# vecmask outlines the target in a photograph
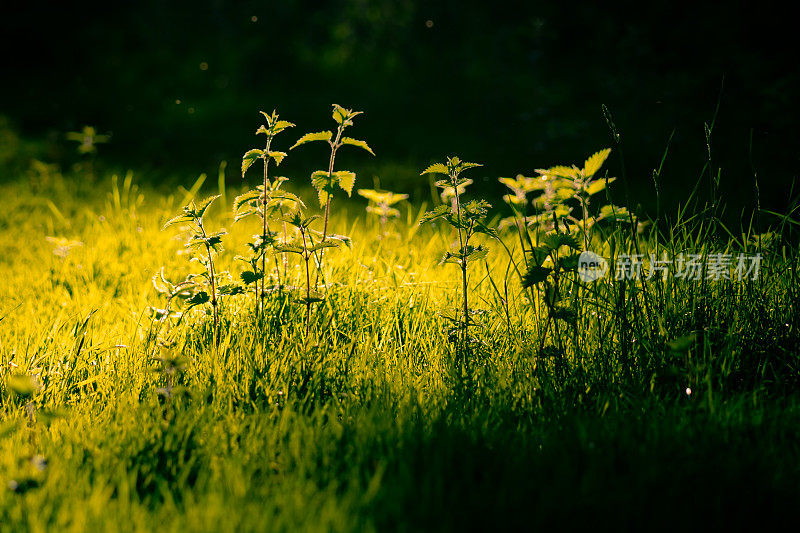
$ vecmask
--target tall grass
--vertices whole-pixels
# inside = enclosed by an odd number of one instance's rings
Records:
[[[757,280],[603,279],[590,286],[563,280],[563,298],[578,311],[575,321],[544,330],[547,310],[538,291],[524,291],[506,255],[495,252],[470,268],[470,301],[483,310],[466,370],[471,394],[460,395],[453,367],[456,350],[441,311],[460,306],[460,281],[436,264],[436,250],[449,247],[454,235],[440,226],[418,227],[424,209],[410,204],[395,226],[399,239],[383,239],[356,202],[343,202],[330,216],[329,227],[347,229],[354,246],[326,257],[327,300],[310,318],[314,343],[305,342],[305,313],[278,294],[264,298],[264,316],[281,316],[281,327],[257,318],[259,302],[245,294],[220,300],[218,349],[214,349],[214,320],[198,306],[179,323],[172,346],[158,346],[158,321],[147,309],[158,301],[150,280],[161,266],[181,279],[195,267],[178,255],[183,244],[159,229],[184,198],[136,190],[132,178],[114,181],[107,202],[75,182],[51,176],[52,187],[35,192],[24,182],[3,186],[0,232],[0,481],[0,530],[346,530],[577,527],[654,529],[689,518],[721,527],[761,513],[763,523],[788,519],[798,486],[798,313],[797,247],[795,214],[777,217],[772,234],[757,233],[747,220],[734,232],[701,208],[679,209],[666,224],[608,224],[590,245],[613,259],[624,253],[761,253],[761,272]],[[230,243],[243,242],[263,229],[246,221],[231,227]],[[216,260],[219,269],[237,273],[236,248],[229,244]],[[501,235],[512,256],[521,260],[515,234]],[[215,224],[228,214],[213,205],[206,216]],[[287,272],[295,282],[305,275],[295,263]]]

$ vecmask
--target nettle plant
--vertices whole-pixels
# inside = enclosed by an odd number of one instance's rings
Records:
[[[599,177],[598,173],[611,151],[609,147],[594,154],[586,160],[582,168],[575,166],[558,165],[547,169],[536,169],[538,177],[526,177],[521,175],[514,179],[502,178],[498,180],[511,190],[512,194],[506,195],[504,199],[514,212],[514,217],[503,221],[503,226],[515,225],[521,229],[532,227],[537,235],[555,230],[558,222],[570,227],[570,234],[582,236],[585,248],[589,245],[591,228],[601,220],[620,220],[627,216],[627,211],[623,208],[608,204],[602,205],[596,215],[592,215],[590,205],[592,197],[605,190],[608,184],[613,182],[617,178]],[[528,194],[541,192],[528,204]],[[529,204],[533,209],[533,214],[528,212]]]
[[[279,252],[299,255],[304,264],[305,282],[304,294],[295,301],[305,306],[305,338],[309,338],[310,328],[311,308],[313,304],[320,303],[325,300],[325,295],[311,287],[311,268],[310,264],[313,256],[326,248],[334,248],[339,246],[343,243],[350,243],[347,239],[341,236],[331,237],[314,243],[314,235],[319,233],[310,227],[321,215],[304,216],[302,204],[298,204],[295,210],[283,216],[284,221],[296,228],[299,238],[293,242],[289,241],[276,244],[275,249]]]
[[[575,326],[578,316],[576,302],[564,302],[564,292],[577,293],[564,286],[577,283],[577,267],[581,249],[588,250],[592,241],[592,232],[599,221],[625,221],[630,216],[625,208],[609,204],[601,205],[596,215],[590,209],[591,199],[616,179],[596,176],[610,153],[610,149],[604,149],[589,157],[582,167],[561,165],[537,170],[538,177],[499,178],[512,192],[503,198],[515,215],[500,222],[505,227],[513,226],[518,231],[523,251],[526,271],[522,276],[523,289],[539,288],[548,317],[542,337],[542,349],[548,328],[553,324],[556,330],[556,339],[562,339],[558,331],[558,321],[564,321]],[[528,195],[536,192],[541,193],[529,202]],[[533,214],[528,213],[528,206],[535,208]],[[533,239],[528,231],[533,228]]]
[[[344,242],[348,242],[345,237],[338,235],[329,235],[328,230],[331,208],[331,203],[335,195],[344,192],[351,197],[356,177],[354,172],[344,170],[334,171],[336,152],[344,145],[359,147],[374,155],[372,150],[365,141],[343,136],[345,129],[353,125],[353,118],[362,113],[333,104],[332,117],[337,124],[336,134],[329,130],[305,134],[292,146],[290,150],[307,143],[317,141],[327,142],[330,147],[330,154],[327,172],[323,170],[313,171],[311,178],[312,184],[317,191],[320,205],[324,210],[323,230],[320,236],[323,243],[330,238]],[[318,260],[321,272],[322,266],[322,253],[320,250]]]
[[[371,189],[358,189],[357,193],[368,200],[367,213],[378,218],[381,230],[381,237],[386,236],[386,225],[390,219],[397,219],[400,215],[400,211],[394,206],[400,202],[407,200],[410,196],[407,194],[400,194],[385,190]]]
[[[165,315],[167,319],[172,312],[171,305],[176,296],[185,301],[184,312],[201,305],[210,304],[210,312],[213,318],[213,333],[214,345],[218,346],[220,319],[220,296],[240,293],[242,288],[230,282],[230,277],[227,272],[218,272],[215,266],[215,258],[222,250],[222,238],[227,232],[223,229],[211,232],[206,229],[204,218],[210,206],[219,196],[212,196],[197,204],[193,201],[182,209],[182,213],[172,218],[165,224],[163,229],[176,225],[181,226],[188,235],[186,246],[190,253],[190,261],[199,263],[202,267],[201,273],[191,273],[180,283],[172,284],[163,276],[163,270],[153,279],[156,289],[167,297],[167,308],[160,313],[156,311],[156,316]],[[223,279],[229,283],[222,284]]]
[[[457,326],[450,331],[451,338],[456,333],[463,347],[471,340],[467,329],[474,325],[470,317],[475,313],[469,309],[468,292],[468,267],[470,263],[484,259],[488,254],[488,249],[482,244],[474,245],[470,241],[478,232],[494,238],[498,238],[497,230],[487,225],[484,220],[491,206],[486,200],[471,200],[464,203],[462,196],[468,184],[473,183],[470,179],[461,177],[461,173],[467,169],[482,166],[479,164],[462,161],[457,157],[449,157],[446,164],[437,163],[426,168],[420,175],[432,173],[446,176],[434,184],[443,190],[443,197],[452,197],[452,203],[440,205],[431,211],[425,213],[421,219],[420,224],[433,222],[442,219],[455,229],[458,239],[456,250],[446,250],[439,263],[450,263],[458,265],[461,271],[461,317],[444,317]]]
[[[284,254],[283,268],[284,275],[282,280],[276,244],[287,242],[289,238],[285,222],[282,221],[283,214],[304,205],[299,197],[281,188],[288,178],[281,176],[269,178],[269,164],[274,161],[276,168],[288,154],[284,152],[272,150],[274,136],[295,125],[290,122],[279,119],[279,115],[274,110],[271,115],[260,111],[266,121],[266,126],[262,125],[256,131],[256,135],[264,134],[266,138],[264,149],[256,148],[248,150],[243,156],[241,169],[243,180],[248,169],[260,159],[263,167],[263,182],[255,188],[237,197],[234,202],[234,223],[250,216],[260,217],[262,232],[253,236],[253,241],[247,243],[249,255],[236,257],[248,264],[249,269],[242,272],[241,278],[246,287],[252,285],[259,296],[259,310],[263,313],[265,297],[269,290],[266,284],[267,274],[267,256],[270,250],[274,251],[275,267],[274,272],[277,283],[272,289],[283,290],[288,272],[288,263]],[[269,227],[271,221],[282,225],[283,235]]]

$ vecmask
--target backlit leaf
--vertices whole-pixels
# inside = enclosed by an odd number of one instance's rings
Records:
[[[241,170],[242,168],[242,177],[244,178],[246,172],[249,168],[257,159],[262,158],[264,154],[263,150],[256,149],[252,149],[247,152],[243,155]]]
[[[449,174],[448,170],[446,166],[440,163],[435,163],[422,171],[420,175],[422,175],[430,173],[434,173],[447,175]]]
[[[366,142],[362,140],[359,140],[348,137],[343,137],[340,142],[345,145],[350,145],[359,147],[367,151],[373,155],[375,155],[372,149],[368,146]]]
[[[610,147],[597,152],[587,159],[584,165],[583,174],[586,179],[594,175],[601,167],[611,152]]]
[[[308,142],[317,141],[324,141],[329,142],[333,135],[331,131],[321,131],[323,132],[309,133],[304,135],[289,149],[293,149],[300,145],[304,144]]]

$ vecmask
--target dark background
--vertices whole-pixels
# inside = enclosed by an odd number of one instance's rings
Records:
[[[704,128],[720,105],[712,139],[712,168],[722,167],[721,187],[734,213],[754,203],[753,173],[758,172],[762,203],[779,209],[786,204],[800,157],[798,129],[800,77],[794,47],[797,36],[793,19],[771,2],[676,3],[661,0],[605,3],[369,0],[249,2],[140,0],[101,3],[27,2],[3,10],[0,27],[3,42],[0,114],[22,140],[16,155],[6,153],[6,178],[19,171],[23,158],[35,156],[68,166],[77,157],[62,133],[90,124],[113,134],[112,143],[100,147],[99,162],[109,167],[142,169],[138,179],[188,184],[202,171],[214,177],[220,160],[229,161],[228,180],[235,183],[240,154],[261,140],[252,136],[261,119],[257,111],[275,109],[299,126],[275,143],[285,150],[301,133],[331,128],[330,103],[366,111],[350,132],[370,142],[378,158],[356,150],[342,156],[341,167],[359,171],[359,184],[370,187],[376,174],[384,185],[420,193],[427,190],[427,179],[416,175],[427,163],[451,154],[486,164],[478,174],[489,189],[495,178],[561,163],[581,163],[586,156],[613,143],[600,106],[607,105],[621,134],[628,189],[635,202],[652,212],[655,197],[652,176],[674,131],[662,178],[664,206],[685,199],[700,176],[707,155]],[[285,173],[299,180],[327,164],[324,145],[304,147],[287,159]],[[607,166],[614,175],[621,175],[620,150],[615,150]],[[625,184],[620,181],[613,192],[624,195]]]

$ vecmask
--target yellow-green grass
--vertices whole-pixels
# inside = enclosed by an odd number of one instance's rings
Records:
[[[271,296],[264,321],[259,322],[253,295],[223,298],[221,343],[214,347],[208,310],[195,308],[175,327],[176,346],[164,349],[155,341],[163,331],[147,309],[165,306],[150,281],[161,268],[173,282],[200,266],[187,260],[178,229],[160,229],[188,198],[185,191],[138,190],[130,178],[81,184],[49,173],[39,179],[0,186],[0,500],[0,531],[438,530],[548,527],[651,530],[690,519],[719,527],[759,516],[763,523],[787,519],[798,497],[800,416],[793,391],[798,386],[796,248],[790,239],[766,249],[760,280],[740,283],[640,282],[621,285],[608,278],[592,289],[575,287],[568,299],[581,313],[575,326],[562,322],[541,342],[547,314],[536,291],[524,292],[503,248],[489,240],[489,259],[470,268],[470,306],[486,310],[463,368],[446,333],[459,302],[458,269],[437,260],[455,237],[448,229],[416,225],[424,206],[409,204],[384,236],[357,201],[335,200],[331,231],[352,236],[353,246],[325,253],[327,301],[313,309],[311,335],[305,336],[303,307]],[[721,237],[701,214],[634,240],[625,227],[609,228],[603,238],[616,242],[614,253],[633,250],[756,251],[749,234]],[[218,266],[236,278],[243,265],[234,259],[258,227],[256,220],[232,224],[230,206],[218,201],[212,208],[208,226],[228,228]],[[185,365],[171,377],[155,357],[183,356]],[[670,343],[692,332],[695,336],[688,350]],[[291,260],[292,282],[303,285],[299,263]],[[503,238],[516,251],[513,233]]]

